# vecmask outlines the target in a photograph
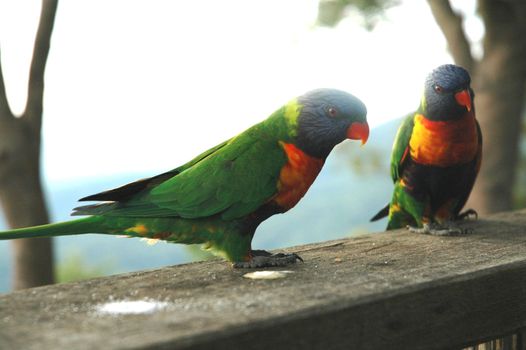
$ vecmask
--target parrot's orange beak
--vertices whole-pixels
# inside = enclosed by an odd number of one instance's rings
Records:
[[[466,89],[459,92],[455,93],[455,98],[458,104],[462,106],[465,106],[468,112],[470,112],[472,108],[472,102],[471,97],[469,91]]]
[[[350,125],[350,126],[347,131],[347,138],[355,140],[361,140],[363,145],[366,143],[369,135],[369,127],[367,123],[368,122],[358,123],[360,122],[355,122]]]

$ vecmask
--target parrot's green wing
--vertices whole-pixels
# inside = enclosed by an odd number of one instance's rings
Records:
[[[407,161],[410,157],[409,152],[409,142],[413,131],[414,123],[414,114],[407,115],[398,129],[393,145],[390,167],[392,180],[395,184],[400,178],[400,176]],[[389,215],[390,204],[388,204],[369,220],[371,221],[375,221],[380,219]]]
[[[266,202],[277,192],[277,185],[280,171],[286,160],[286,156],[281,146],[275,137],[269,137],[258,125],[204,153],[185,165],[151,179],[141,191],[123,201],[92,206],[93,210],[80,209],[77,214],[91,214],[136,217],[161,217],[168,216],[188,218],[197,218],[220,214],[225,219],[237,218],[249,214]],[[89,200],[102,200],[96,195]],[[119,200],[106,197],[104,200]]]
[[[394,140],[391,158],[391,176],[394,183],[399,179],[403,169],[405,163],[409,156],[409,142],[413,131],[414,123],[414,115],[412,114],[405,118],[403,122],[399,128]]]
[[[220,149],[230,142],[230,140],[228,140],[202,153],[190,161],[174,169],[152,177],[139,180],[122,186],[117,188],[102,192],[82,198],[78,201],[125,201],[131,198],[140,192],[154,187],[177,175],[187,169],[206,158]]]

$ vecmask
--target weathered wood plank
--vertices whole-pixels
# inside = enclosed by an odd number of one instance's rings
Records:
[[[488,219],[467,223],[476,232],[462,237],[432,237],[400,231],[366,235],[353,238],[294,248],[306,261],[290,268],[293,272],[280,280],[250,280],[242,277],[246,270],[233,270],[225,262],[215,261],[184,265],[91,280],[78,283],[36,288],[0,296],[0,349],[109,349],[229,349],[240,348],[263,349],[299,349],[312,348],[335,349],[458,349],[476,342],[512,333],[526,326],[526,211],[499,214]],[[100,314],[96,308],[106,302],[124,300],[154,300],[166,303],[164,308],[152,313],[121,315]]]

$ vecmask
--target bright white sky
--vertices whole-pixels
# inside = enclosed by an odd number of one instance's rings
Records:
[[[349,91],[366,102],[371,127],[416,109],[425,75],[436,66],[451,62],[444,40],[424,0],[405,0],[404,5],[388,11],[387,18],[371,33],[361,28],[351,16],[334,29],[316,27],[317,0],[203,0],[199,1],[177,0],[62,0],[59,5],[46,74],[43,150],[44,176],[52,182],[120,173],[153,172],[171,169],[188,160],[198,153],[238,133],[267,116],[290,98],[317,87],[333,87]],[[0,41],[4,74],[11,106],[15,112],[21,112],[25,102],[27,73],[40,7],[39,0],[0,0]],[[468,16],[468,32],[475,41],[482,36],[482,25],[473,15],[475,0],[457,2]],[[373,132],[369,142],[375,142]]]

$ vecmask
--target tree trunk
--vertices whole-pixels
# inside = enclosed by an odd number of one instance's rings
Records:
[[[512,209],[513,201],[513,187],[515,183],[517,167],[522,114],[526,87],[526,25],[526,5],[521,2],[502,2],[491,0],[479,1],[479,10],[485,24],[486,30],[484,41],[484,58],[477,64],[474,74],[473,83],[476,94],[476,111],[484,137],[482,167],[470,203],[482,213],[498,212]]]
[[[10,126],[6,127],[5,123],[0,123],[0,200],[9,226],[15,228],[43,224],[49,221],[40,180],[39,167],[39,153],[40,137],[29,126],[24,119],[13,118],[7,121]],[[53,283],[52,245],[50,238],[41,238],[37,239],[24,239],[12,241],[14,267],[13,278],[13,289],[20,289]]]
[[[27,100],[24,113],[18,118],[14,116],[9,107],[6,94],[2,71],[0,66],[0,201],[10,228],[29,226],[47,223],[49,220],[40,179],[40,153],[44,82],[44,73],[50,45],[50,41],[58,0],[43,0],[40,20],[34,44],[34,49],[30,69]],[[15,240],[13,244],[14,260],[13,289],[19,289],[54,283],[52,241],[48,238]]]
[[[521,113],[524,106],[524,98],[525,84],[524,73],[526,62],[526,54],[521,57],[516,53],[512,43],[507,43],[503,40],[498,47],[491,51],[478,66],[474,78],[474,88],[477,92],[476,99],[477,117],[483,131],[483,162],[479,176],[471,197],[471,206],[476,207],[480,214],[511,210],[513,203],[513,186],[515,182],[518,157],[518,150],[521,128]]]

